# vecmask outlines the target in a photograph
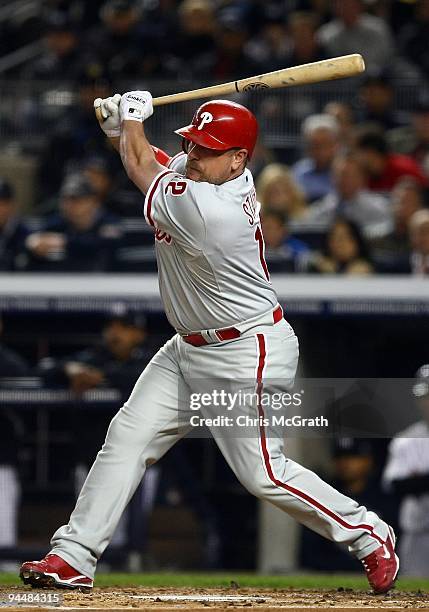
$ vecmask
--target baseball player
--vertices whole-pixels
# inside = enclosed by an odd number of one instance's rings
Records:
[[[85,482],[68,524],[59,528],[51,538],[52,551],[41,561],[23,563],[20,575],[26,585],[91,589],[97,562],[106,547],[123,512],[146,469],[192,428],[189,403],[182,399],[180,388],[197,394],[208,380],[224,380],[231,390],[242,391],[240,380],[255,392],[256,402],[241,403],[235,410],[244,417],[255,416],[244,437],[231,428],[213,429],[217,444],[236,476],[251,493],[278,506],[304,525],[334,541],[348,545],[350,552],[361,559],[374,592],[387,592],[394,583],[399,566],[393,530],[374,513],[329,486],[315,474],[283,455],[283,431],[270,436],[264,423],[271,410],[261,399],[279,382],[285,392],[292,387],[298,360],[298,341],[291,326],[286,321],[269,278],[253,178],[246,165],[252,155],[258,132],[257,120],[249,110],[236,103],[219,100],[207,102],[196,111],[191,124],[176,131],[183,139],[184,151],[162,166],[145,136],[144,123],[153,113],[151,93],[135,91],[94,102],[106,119],[101,125],[119,151],[128,176],[145,195],[144,215],[148,224],[154,228],[161,295],[167,317],[177,332],[152,359],[139,378],[129,398],[110,423],[105,442]],[[206,418],[219,412],[212,404],[200,409]]]
[[[416,372],[416,381],[413,387],[413,394],[422,413],[422,419],[414,423],[398,434],[390,443],[388,458],[383,475],[383,482],[387,490],[395,493],[401,498],[399,517],[399,522],[401,529],[401,536],[399,542],[402,561],[402,570],[405,575],[427,577],[429,573],[429,364],[425,364]]]

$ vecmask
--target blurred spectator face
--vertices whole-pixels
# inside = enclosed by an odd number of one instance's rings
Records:
[[[393,99],[393,90],[388,83],[386,83],[380,80],[373,80],[363,85],[360,92],[360,96],[365,107],[371,112],[377,114],[381,114],[391,107]]]
[[[247,34],[245,30],[232,28],[228,28],[224,30],[223,29],[219,40],[220,48],[227,54],[233,56],[239,55],[242,51],[245,43],[247,39]]]
[[[424,143],[429,143],[429,107],[426,112],[418,112],[413,115],[413,122],[414,128],[418,138],[419,142]]]
[[[266,247],[275,249],[282,245],[287,235],[287,228],[284,220],[281,214],[278,214],[267,212],[262,217],[262,227],[264,239]]]
[[[261,173],[257,182],[257,191],[258,197],[262,204],[263,208],[281,212],[289,217],[298,212],[303,211],[306,207],[305,197],[295,182],[287,167],[279,164],[268,164]]]
[[[337,158],[334,162],[333,169],[334,183],[337,191],[340,197],[346,199],[351,199],[360,191],[365,187],[365,176],[363,170],[357,161],[353,159],[341,158]]]
[[[131,355],[132,351],[144,341],[145,337],[145,331],[142,329],[133,325],[118,319],[119,320],[111,320],[105,327],[103,331],[103,339],[105,344],[110,351],[114,355],[120,360],[128,359]]]
[[[353,26],[359,18],[362,12],[362,4],[361,0],[335,0],[334,5],[334,11],[337,18],[341,20],[348,27]]]
[[[100,165],[92,164],[88,164],[85,168],[83,173],[90,183],[100,200],[102,200],[106,197],[110,190],[112,182],[108,170]]]
[[[180,25],[182,31],[191,36],[197,36],[211,34],[213,31],[215,23],[215,19],[213,9],[211,4],[204,0],[185,0],[182,4],[179,11]]]
[[[99,210],[99,203],[95,196],[91,195],[81,196],[63,197],[61,201],[61,207],[62,213],[69,223],[74,226],[77,230],[84,231],[88,229],[93,225]]]
[[[351,108],[348,104],[337,102],[329,102],[325,107],[323,111],[326,114],[334,118],[337,123],[339,132],[339,141],[343,144],[351,145],[353,134],[352,130],[354,122],[353,113]]]
[[[318,45],[316,37],[316,22],[312,15],[299,14],[291,15],[289,26],[289,35],[293,43],[293,45],[296,55],[305,57],[310,56],[313,54]]]
[[[269,42],[270,46],[275,49],[283,46],[285,41],[286,35],[286,29],[283,23],[277,23],[273,22],[265,25],[263,29],[263,36],[265,40]]]
[[[413,250],[423,255],[429,255],[429,210],[419,210],[411,217],[409,225],[410,233],[410,239]]]
[[[77,38],[74,32],[65,30],[61,31],[59,30],[57,31],[53,31],[48,33],[46,37],[46,44],[51,52],[59,57],[67,56],[77,45]]]
[[[312,131],[311,133],[307,135],[307,150],[310,157],[314,160],[315,164],[318,169],[328,169],[330,166],[338,150],[338,143],[337,136],[330,130],[322,127]]]
[[[139,17],[137,12],[128,2],[115,1],[111,2],[108,2],[103,8],[101,12],[102,18],[105,25],[112,33],[121,36],[126,35],[134,26],[137,22]]]
[[[328,238],[328,245],[329,255],[336,261],[340,263],[347,263],[352,261],[359,256],[359,248],[355,238],[348,224],[341,221],[334,223],[334,224],[330,231]]]
[[[369,148],[363,147],[358,147],[356,150],[356,156],[359,162],[370,177],[377,177],[383,172],[385,165],[385,156],[379,152]]]
[[[7,197],[2,197],[0,194],[0,229],[4,228],[9,220],[16,214],[16,205],[15,201],[11,198]]]
[[[352,111],[350,106],[344,103],[338,102],[328,102],[324,109],[325,113],[330,115],[336,120],[338,124],[341,129],[351,126],[353,123],[353,116]]]
[[[336,457],[334,461],[336,476],[342,481],[346,483],[352,483],[361,480],[366,480],[369,476],[373,467],[373,462],[370,455],[346,455],[348,454]]]
[[[421,189],[416,183],[405,180],[404,182],[400,182],[392,191],[392,196],[393,210],[397,228],[400,230],[405,231],[413,214],[417,211],[423,208],[423,198]]]

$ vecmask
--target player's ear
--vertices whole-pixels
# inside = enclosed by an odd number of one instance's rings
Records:
[[[245,166],[247,161],[248,155],[248,153],[246,149],[238,149],[234,151],[234,155],[232,161],[233,169],[234,171],[239,169],[244,163]]]

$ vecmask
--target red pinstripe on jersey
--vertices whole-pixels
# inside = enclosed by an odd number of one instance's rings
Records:
[[[365,524],[353,525],[344,520],[343,518],[303,491],[284,483],[276,478],[273,471],[270,458],[264,426],[262,424],[265,417],[261,399],[263,387],[263,374],[266,363],[266,343],[264,334],[257,334],[258,357],[257,372],[257,382],[258,414],[260,423],[259,428],[262,453],[265,467],[268,477],[275,485],[284,489],[294,496],[299,498],[327,516],[336,522],[342,527],[349,530],[362,530],[367,532],[382,545],[385,541],[374,532],[374,528],[370,525]]]
[[[167,170],[160,173],[155,179],[150,187],[146,196],[144,207],[144,215],[147,223],[154,227],[156,227],[151,213],[152,209],[152,200],[162,178],[169,174],[176,174],[171,170]]]

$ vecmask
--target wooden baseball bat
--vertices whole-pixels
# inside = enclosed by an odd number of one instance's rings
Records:
[[[364,61],[360,53],[348,55],[287,68],[231,82],[180,93],[163,96],[153,99],[154,106],[180,102],[200,98],[216,97],[241,92],[263,89],[273,89],[308,84],[354,76],[362,73],[365,69]]]
[[[287,68],[231,82],[189,91],[153,98],[153,106],[156,106],[186,101],[194,99],[224,96],[235,93],[257,90],[281,88],[332,80],[359,75],[365,70],[364,60],[360,54],[348,55]],[[99,121],[103,121],[100,109],[96,108],[96,114]]]

